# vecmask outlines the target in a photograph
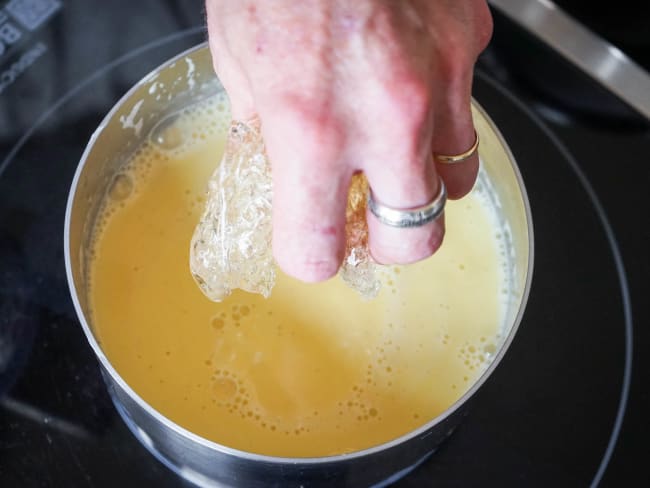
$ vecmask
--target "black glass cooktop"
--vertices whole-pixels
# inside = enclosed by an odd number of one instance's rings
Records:
[[[647,189],[650,182],[650,133],[647,122],[622,109],[606,124],[607,113],[593,119],[572,116],[565,105],[550,107],[508,64],[511,57],[499,47],[527,37],[511,25],[500,29],[498,21],[495,41],[478,63],[474,96],[499,126],[518,161],[531,202],[535,235],[535,270],[528,306],[517,337],[499,367],[477,395],[460,427],[426,463],[395,486],[618,486],[649,479],[644,463],[648,436],[648,352],[650,345],[645,277],[650,275]],[[147,452],[126,428],[109,399],[95,359],[78,324],[68,292],[63,261],[63,216],[71,178],[88,139],[107,111],[133,83],[174,54],[205,40],[201,1],[114,1],[109,4],[79,0],[16,0],[0,3],[0,360],[0,487],[118,486],[188,486]],[[594,88],[585,77],[585,90]]]

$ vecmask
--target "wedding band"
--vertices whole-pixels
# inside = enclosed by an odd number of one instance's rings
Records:
[[[368,196],[368,207],[374,216],[382,223],[389,226],[401,228],[409,228],[422,226],[437,219],[442,213],[445,206],[447,195],[446,189],[442,180],[440,179],[438,195],[430,202],[422,206],[408,209],[395,209],[379,203],[375,201],[372,195],[372,190]]]
[[[474,130],[475,140],[472,146],[466,151],[462,153],[455,155],[448,155],[434,154],[434,158],[439,162],[445,164],[452,164],[461,162],[466,160],[475,154],[478,148],[479,144],[479,136],[476,130]]]

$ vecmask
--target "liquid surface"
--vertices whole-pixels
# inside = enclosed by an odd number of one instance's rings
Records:
[[[444,411],[471,386],[498,348],[503,309],[504,277],[494,216],[480,187],[461,201],[446,204],[447,232],[443,246],[431,259],[406,267],[385,267],[380,273],[382,288],[376,300],[364,301],[338,277],[322,284],[306,285],[280,273],[270,298],[238,291],[220,304],[205,299],[189,272],[189,244],[203,207],[205,184],[222,154],[229,114],[223,98],[215,97],[159,126],[123,172],[116,176],[95,229],[90,260],[90,287],[91,321],[104,351],[120,375],[146,401],[171,420],[194,433],[227,446],[261,454],[298,457],[332,455],[367,448],[403,435]]]

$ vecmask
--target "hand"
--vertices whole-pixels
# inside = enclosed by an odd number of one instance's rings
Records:
[[[426,204],[439,192],[439,178],[443,178],[450,198],[460,198],[472,189],[478,170],[478,155],[453,165],[436,164],[431,154],[455,154],[464,152],[475,140],[470,106],[473,69],[477,56],[486,47],[492,32],[492,19],[485,0],[304,0],[254,0],[250,1],[206,0],[209,41],[215,69],[230,98],[233,118],[246,121],[258,115],[272,168],[274,190],[273,213],[273,253],[278,264],[286,273],[306,281],[322,281],[336,274],[343,258],[345,239],[345,209],[349,182],[353,172],[364,171],[377,201],[394,208],[410,208]],[[373,258],[381,263],[411,263],[429,256],[440,246],[445,231],[443,218],[418,228],[400,229],[382,224],[368,212],[369,244]]]

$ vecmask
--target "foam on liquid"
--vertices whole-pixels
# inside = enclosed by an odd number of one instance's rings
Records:
[[[431,259],[406,267],[386,267],[381,271],[382,289],[377,299],[367,302],[338,278],[316,285],[303,284],[280,273],[270,299],[239,291],[219,305],[204,297],[190,275],[188,245],[203,207],[205,184],[222,154],[229,118],[227,99],[219,94],[160,123],[126,167],[113,180],[95,228],[91,246],[89,292],[93,324],[102,348],[118,372],[141,397],[164,415],[194,433],[230,447],[270,455],[304,457],[331,455],[367,448],[400,436],[442,413],[472,385],[498,349],[507,293],[506,264],[499,222],[484,183],[463,200],[446,204],[447,232],[443,246]]]

